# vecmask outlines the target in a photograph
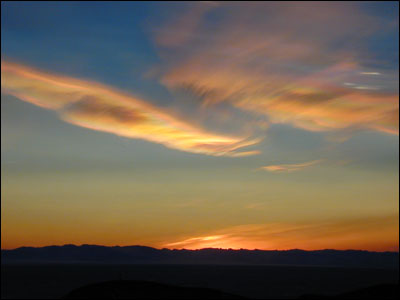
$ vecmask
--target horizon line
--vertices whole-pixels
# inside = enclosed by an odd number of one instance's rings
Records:
[[[330,248],[307,250],[298,248],[282,249],[261,249],[253,248],[255,249],[239,248],[223,248],[209,247],[193,249],[179,248],[169,248],[165,247],[161,248],[136,244],[137,245],[123,245],[125,246],[117,245],[111,245],[113,246],[108,245],[90,244],[68,244],[56,245],[52,245],[40,246],[22,246],[14,248],[1,248],[1,251],[5,250],[10,251],[19,249],[24,248],[36,248],[34,249],[49,247],[56,247],[73,246],[77,247],[88,246],[95,246],[113,248],[120,247],[118,248],[127,247],[143,247],[150,248],[158,250],[177,250],[196,251],[209,249],[222,250],[247,251],[294,251],[294,250],[307,252],[324,251],[330,250],[337,251],[359,251],[370,252],[383,253],[387,252],[394,253],[399,253],[399,250],[386,250],[380,251],[361,249],[338,249]]]

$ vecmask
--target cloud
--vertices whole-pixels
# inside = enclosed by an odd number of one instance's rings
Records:
[[[78,126],[110,133],[125,137],[141,139],[160,144],[170,148],[188,152],[220,156],[242,156],[258,154],[256,150],[239,152],[241,148],[256,144],[260,141],[256,139],[251,140],[246,137],[233,137],[211,133],[181,120],[169,112],[164,111],[139,98],[95,82],[86,81],[74,78],[46,73],[18,64],[1,61],[1,79],[2,93],[10,94],[22,100],[43,108],[57,111],[61,119]]]
[[[386,250],[398,251],[398,216],[373,216],[358,219],[329,221],[318,221],[306,223],[281,223],[259,224],[250,224],[235,226],[211,232],[202,236],[188,237],[176,242],[163,244],[164,247],[179,249],[224,248],[238,249],[243,248],[247,249],[282,250],[299,248],[307,250],[326,249],[360,249],[378,251],[388,251]]]
[[[192,38],[192,32],[196,30],[200,24],[203,16],[211,9],[219,5],[217,2],[211,1],[202,1],[193,4],[190,10],[181,17],[170,21],[168,25],[157,29],[157,33],[156,38],[158,44],[167,47],[171,47],[178,46],[186,42]]]
[[[164,64],[159,80],[171,90],[190,89],[202,98],[204,107],[224,102],[256,117],[265,116],[271,124],[289,124],[295,127],[317,132],[367,130],[398,134],[399,121],[397,112],[399,108],[398,87],[398,70],[378,70],[364,71],[371,55],[367,50],[371,37],[383,31],[397,35],[388,21],[367,14],[355,3],[254,3],[223,3],[217,7],[199,8],[199,5],[190,8],[174,21],[163,28],[168,34],[158,32],[155,41],[159,48]],[[174,31],[186,37],[177,42]],[[212,13],[220,17],[210,22],[208,16]],[[196,18],[188,20],[187,16],[196,13]],[[374,65],[383,65],[387,61],[378,61]]]
[[[381,75],[381,73],[377,72],[360,72],[361,75],[375,75],[376,76]]]
[[[201,243],[207,243],[210,241],[219,241],[227,236],[225,235],[214,235],[216,236],[211,236],[197,237],[191,238],[178,242],[173,243],[165,244],[166,247],[177,247],[184,246]]]
[[[259,169],[262,169],[271,172],[293,172],[301,170],[317,164],[323,161],[321,160],[313,160],[315,161],[311,161],[297,164],[288,164],[274,165],[264,166]]]

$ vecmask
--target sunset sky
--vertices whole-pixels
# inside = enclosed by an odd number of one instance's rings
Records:
[[[201,2],[2,2],[1,6],[1,246],[4,250],[18,247],[71,244],[144,245],[159,248],[195,249],[207,247],[261,249],[359,249],[379,251],[399,251],[399,10],[397,2],[279,2],[257,3],[205,1]]]

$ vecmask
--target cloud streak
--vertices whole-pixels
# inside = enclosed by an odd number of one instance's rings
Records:
[[[219,156],[242,156],[258,154],[258,151],[240,151],[241,148],[257,144],[259,140],[215,134],[194,126],[180,119],[169,112],[164,111],[139,98],[95,82],[86,81],[74,78],[46,73],[18,64],[1,61],[1,79],[2,93],[12,95],[22,100],[45,109],[57,111],[63,120],[78,126],[109,133],[130,138],[141,139],[160,144],[170,148],[188,152]]]
[[[250,224],[235,226],[211,232],[205,235],[186,238],[177,242],[163,244],[164,247],[179,249],[224,248],[238,249],[243,248],[247,249],[284,250],[298,248],[307,250],[326,249],[363,249],[377,251],[386,251],[390,249],[393,251],[398,251],[398,216],[385,216],[383,217],[369,217],[351,220],[344,220],[301,223],[281,223],[259,224]]]
[[[265,170],[271,172],[292,172],[299,171],[317,164],[323,161],[321,160],[313,160],[315,161],[311,161],[297,164],[286,164],[274,165],[264,166],[259,169]]]
[[[202,97],[204,106],[225,102],[257,117],[264,116],[271,124],[289,124],[295,127],[314,132],[369,130],[398,135],[399,121],[398,74],[398,70],[372,70],[365,73],[365,61],[372,55],[367,52],[368,38],[380,31],[397,32],[382,20],[367,14],[354,3],[270,3],[256,4],[224,3],[216,7],[200,8],[196,5],[184,13],[181,18],[166,26],[165,35],[158,32],[156,42],[164,60],[164,71],[160,77],[161,82],[171,90],[190,89]],[[207,14],[211,12],[218,13],[220,17],[215,23],[207,22]],[[179,33],[184,39],[170,39],[171,33],[178,30],[175,24],[179,24]],[[187,14],[196,15],[196,19],[187,20]],[[357,82],[352,85],[348,82]]]

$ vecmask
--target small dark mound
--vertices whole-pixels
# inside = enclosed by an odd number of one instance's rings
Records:
[[[242,297],[222,292],[217,290],[205,288],[181,287],[145,281],[139,281],[120,280],[116,281],[111,281],[92,284],[75,289],[65,296],[63,299],[246,299]]]
[[[399,299],[400,293],[399,284],[381,284],[383,285],[378,285],[356,290],[354,291],[344,293],[337,295],[330,296],[318,295],[304,295],[298,298],[301,299]]]

